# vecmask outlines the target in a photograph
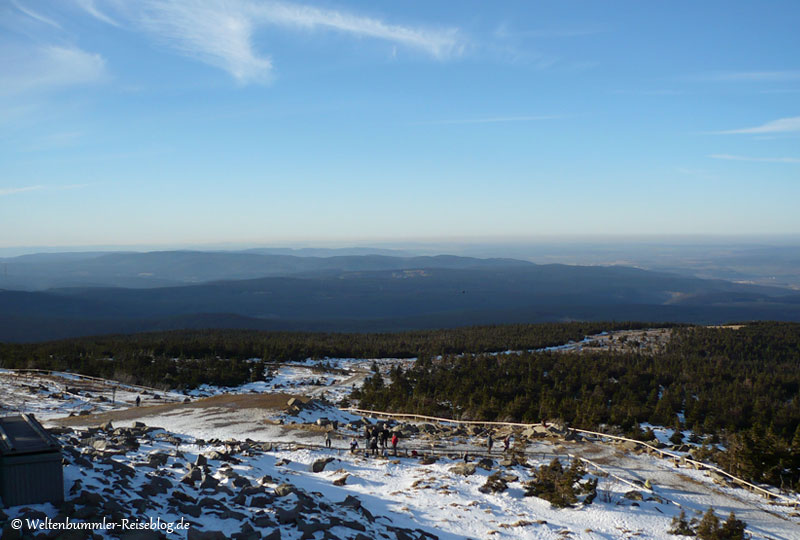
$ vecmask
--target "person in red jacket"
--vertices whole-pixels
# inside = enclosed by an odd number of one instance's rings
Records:
[[[397,456],[397,445],[399,440],[396,432],[394,432],[391,439],[391,446],[392,444],[393,452],[394,456]]]

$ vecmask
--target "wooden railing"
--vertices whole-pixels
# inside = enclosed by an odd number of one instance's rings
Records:
[[[173,399],[183,399],[184,396],[173,392],[166,391],[152,387],[134,384],[124,383],[107,379],[75,373],[55,370],[31,369],[17,369],[3,368],[0,372],[1,377],[5,372],[14,375],[24,375],[29,374],[61,377],[65,380],[76,379],[82,381],[88,381],[101,384],[110,390],[114,388],[130,388],[139,391],[145,390],[149,392],[171,397]]]
[[[728,478],[734,483],[760,494],[770,500],[775,499],[796,507],[800,506],[800,499],[772,492],[760,486],[748,482],[729,473],[718,467],[658,448],[648,443],[624,437],[593,431],[574,428],[566,428],[571,432],[589,435],[604,439],[609,439],[632,443],[660,456],[690,464],[696,469],[713,471]],[[507,426],[527,428],[544,425],[540,423],[529,424],[506,422],[472,421],[464,421],[445,418],[414,414],[396,413],[360,409],[356,408],[345,408],[344,411],[357,413],[362,415],[381,416],[391,418],[417,419],[432,422],[465,425]]]

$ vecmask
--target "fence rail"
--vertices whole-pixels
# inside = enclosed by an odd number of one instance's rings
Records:
[[[141,385],[125,383],[97,377],[68,372],[53,370],[23,368],[19,369],[3,368],[0,372],[0,377],[4,374],[11,374],[16,376],[29,374],[34,375],[41,375],[61,377],[66,380],[73,379],[81,381],[86,381],[95,382],[103,385],[110,389],[116,388],[119,389],[129,388],[138,391],[144,390],[149,392],[156,393],[176,399],[183,399],[183,395],[168,391],[151,387]]]
[[[713,471],[728,478],[734,483],[760,494],[770,500],[775,499],[789,504],[794,507],[800,506],[800,500],[795,498],[776,493],[737,477],[715,466],[664,450],[647,443],[624,437],[593,431],[574,428],[567,428],[572,432],[590,435],[604,439],[609,439],[632,443],[660,456],[690,464],[696,469]],[[504,426],[530,428],[544,425],[540,423],[533,423],[527,424],[523,423],[476,421],[465,421],[415,414],[395,413],[354,408],[347,408],[342,410],[359,414],[392,418],[419,419],[432,422],[465,425],[481,425]]]

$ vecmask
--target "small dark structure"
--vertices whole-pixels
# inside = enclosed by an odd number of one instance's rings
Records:
[[[39,422],[31,415],[23,415],[0,418],[0,497],[5,507],[48,502],[57,503],[64,501],[62,459],[60,446],[57,440],[45,430]]]

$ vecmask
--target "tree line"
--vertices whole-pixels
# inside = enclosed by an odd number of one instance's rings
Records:
[[[673,329],[673,336],[664,352],[648,355],[631,352],[572,354],[538,352],[504,355],[473,354],[444,356],[440,359],[422,359],[410,370],[393,369],[385,382],[380,376],[371,376],[354,396],[363,408],[399,411],[456,418],[501,421],[534,422],[557,419],[579,428],[609,430],[617,429],[635,438],[649,438],[638,425],[645,422],[708,435],[709,443],[723,437],[725,452],[707,452],[728,470],[747,479],[795,489],[800,488],[800,325],[793,323],[753,323],[739,329],[692,327]]]
[[[196,330],[88,337],[29,344],[0,343],[0,367],[63,370],[139,384],[176,389],[192,388],[203,383],[234,386],[258,377],[251,372],[259,365],[246,360],[258,359],[265,362],[301,361],[310,358],[396,358],[431,357],[469,352],[491,352],[512,349],[533,349],[557,345],[605,330],[642,328],[648,325],[637,322],[599,323],[576,323],[557,324],[504,325],[390,333],[341,333],[273,332],[238,330]]]

